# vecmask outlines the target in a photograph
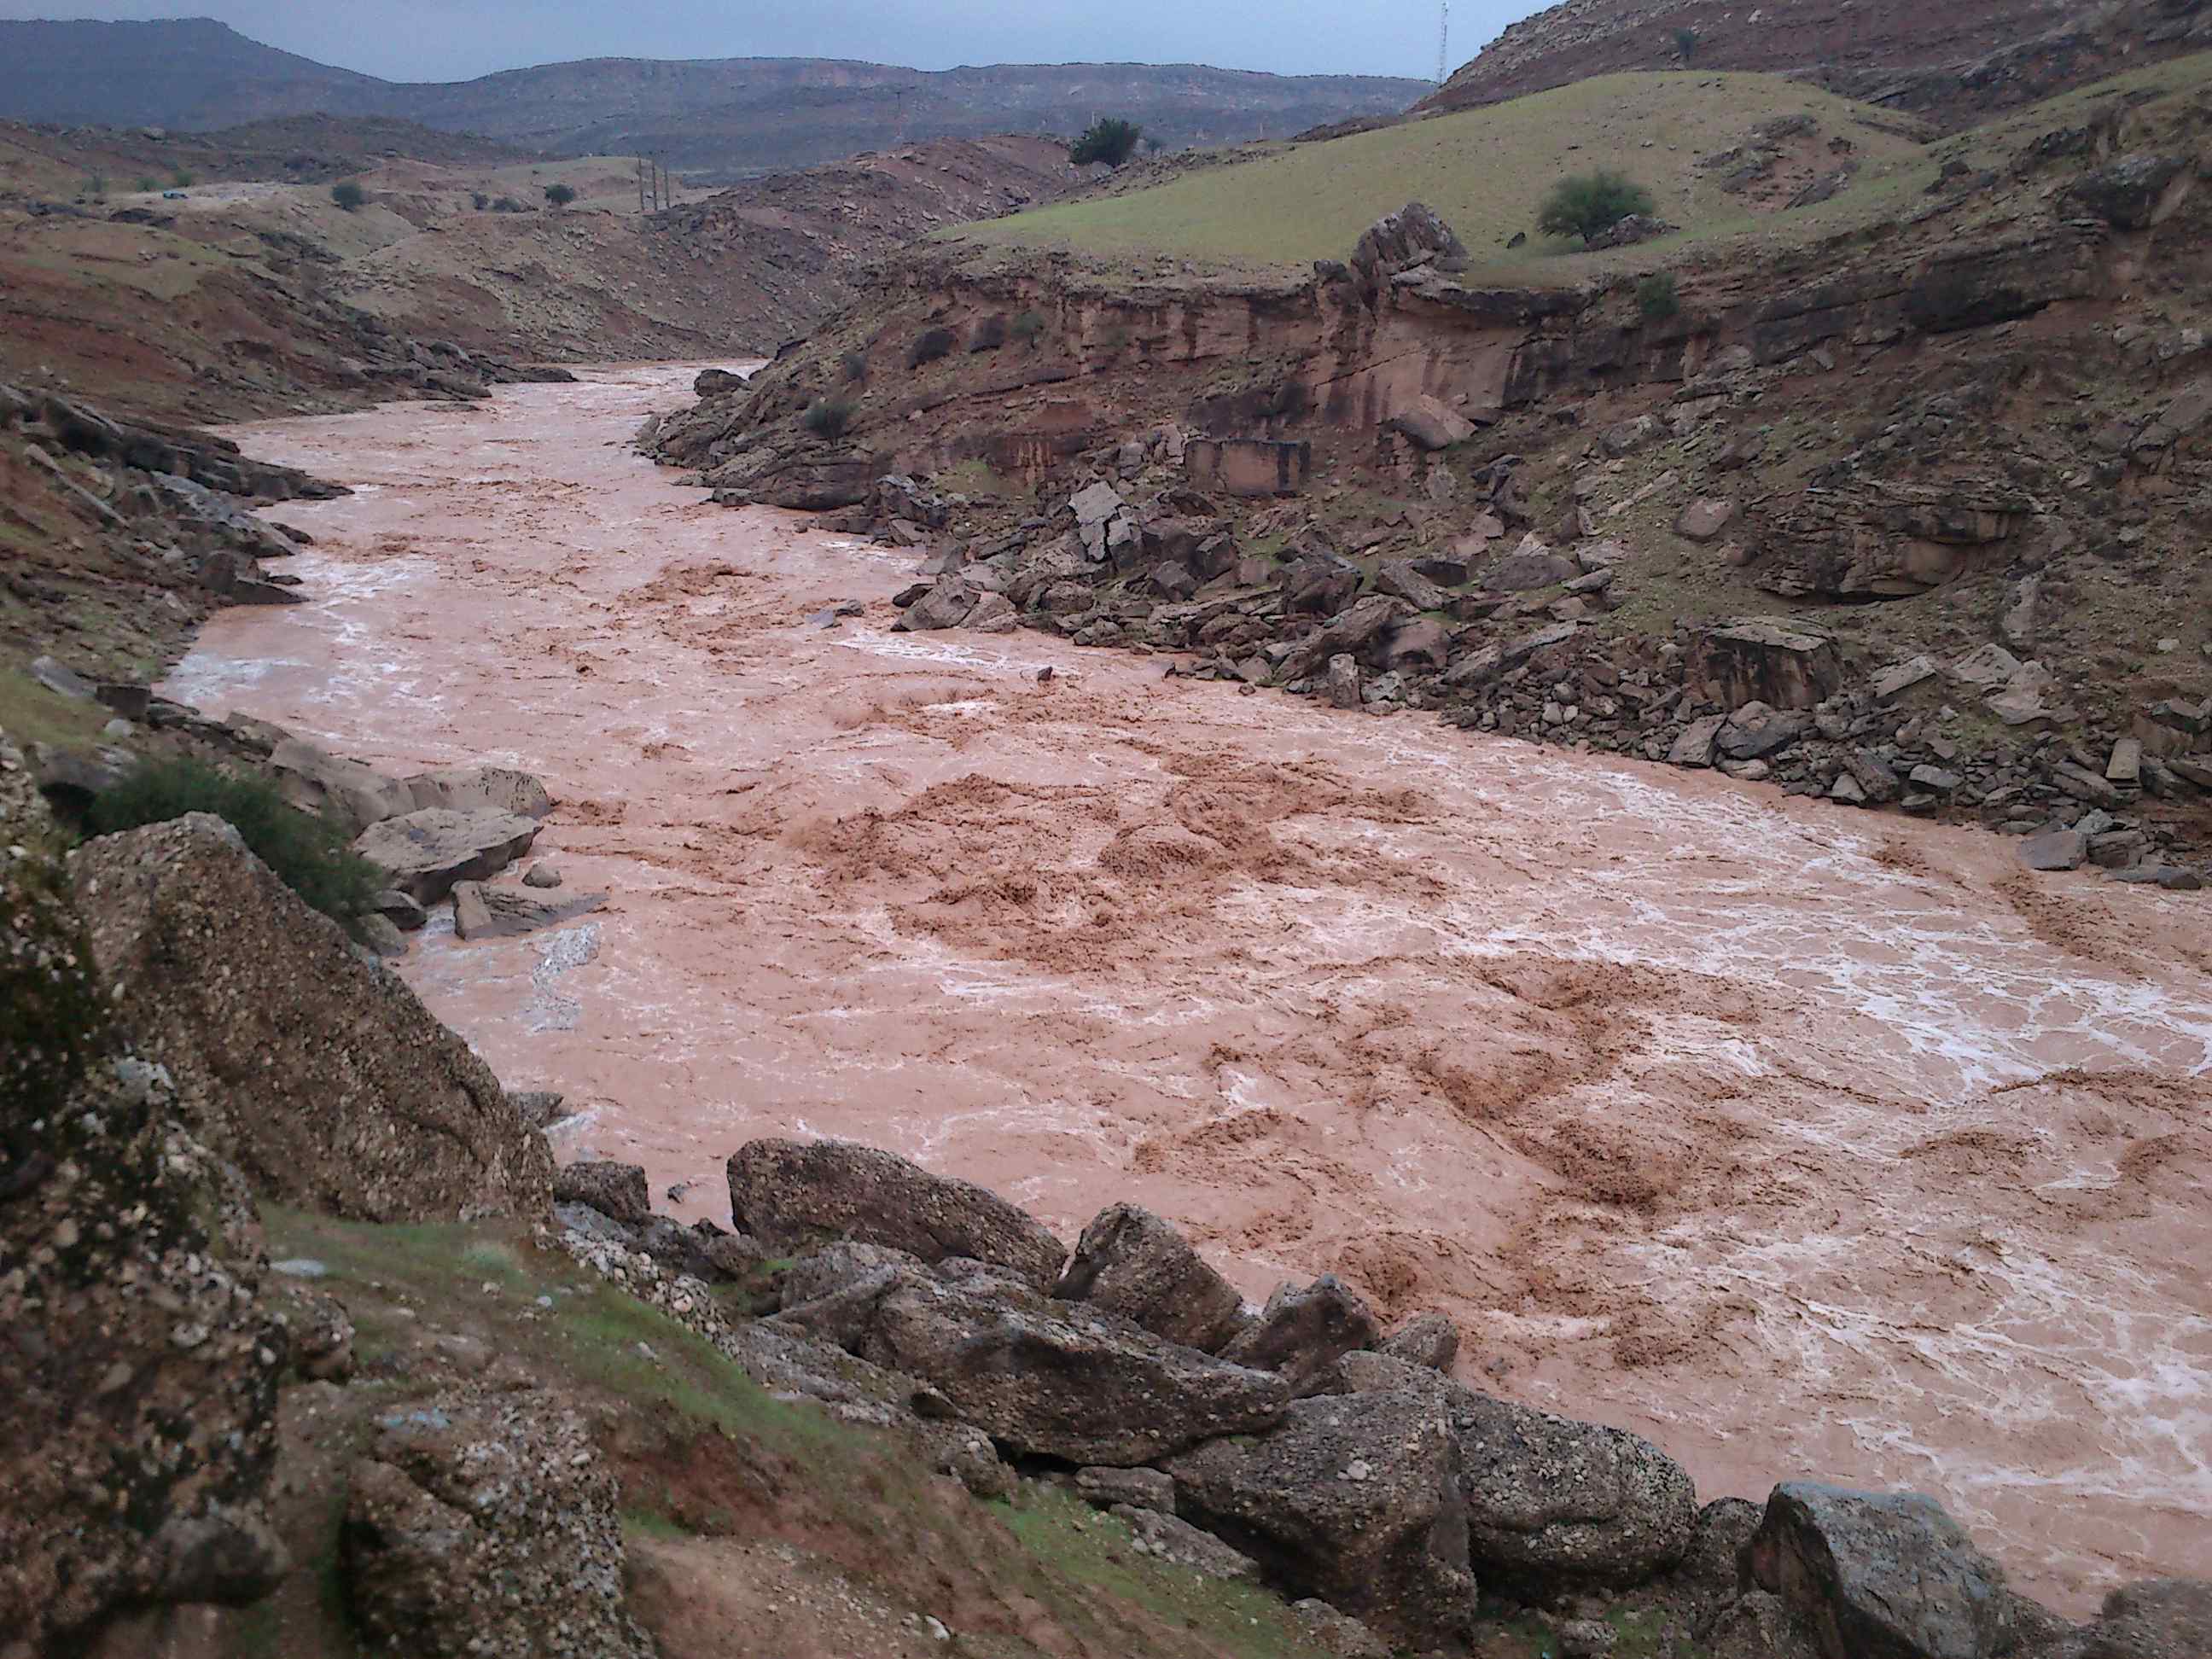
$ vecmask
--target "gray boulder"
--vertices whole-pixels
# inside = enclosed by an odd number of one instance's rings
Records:
[[[2127,155],[2078,179],[2066,192],[2071,203],[2117,228],[2139,231],[2154,226],[2171,212],[2185,185],[2179,182],[2195,174],[2196,162],[2185,155],[2142,152]]]
[[[1365,1301],[1334,1275],[1325,1275],[1304,1290],[1285,1283],[1272,1295],[1260,1318],[1221,1350],[1223,1357],[1232,1363],[1280,1374],[1298,1395],[1317,1391],[1333,1378],[1337,1361],[1346,1354],[1370,1346],[1381,1336],[1378,1323]]]
[[[415,810],[440,809],[465,812],[498,811],[542,820],[551,813],[555,803],[543,781],[532,774],[508,768],[478,767],[439,770],[409,776],[404,782]]]
[[[830,1340],[873,1365],[918,1377],[938,1390],[957,1414],[1018,1451],[1090,1466],[1141,1466],[1206,1439],[1265,1430],[1280,1419],[1290,1395],[1282,1380],[1167,1343],[1132,1323],[1028,1291],[1002,1278],[948,1283],[932,1275],[892,1267],[819,1302],[787,1307],[768,1325],[800,1338]]]
[[[526,816],[494,810],[464,811],[433,807],[386,819],[372,825],[354,842],[354,851],[387,872],[392,885],[428,906],[445,898],[460,881],[483,880],[500,872],[532,847],[538,833],[538,823]]]
[[[985,596],[984,591],[963,575],[951,575],[940,580],[930,591],[905,609],[894,626],[895,631],[935,631],[957,628],[966,623]]]
[[[1011,1268],[1039,1291],[1054,1284],[1067,1252],[1051,1231],[1013,1205],[972,1182],[933,1174],[890,1153],[848,1142],[764,1139],[750,1142],[731,1158],[727,1168],[734,1225],[774,1248],[797,1254],[845,1238],[908,1250],[927,1263],[961,1255]]]
[[[1462,1336],[1455,1322],[1446,1315],[1433,1313],[1417,1316],[1376,1345],[1376,1352],[1386,1357],[1449,1374],[1456,1362]]]
[[[1315,1595],[1410,1646],[1459,1645],[1476,1613],[1476,1584],[1468,1568],[1465,1506],[1456,1446],[1431,1400],[1414,1393],[1370,1393],[1304,1401],[1291,1406],[1279,1427],[1265,1435],[1212,1441],[1165,1463],[1176,1485],[1178,1511],[1257,1560],[1273,1580],[1293,1595]]]
[[[518,937],[574,919],[603,908],[608,899],[606,894],[583,894],[560,900],[538,899],[520,892],[494,888],[479,882],[457,882],[453,890],[456,934],[464,940]]]
[[[1744,1550],[1744,1564],[1750,1578],[1807,1620],[1825,1659],[1991,1659],[2011,1651],[2020,1638],[2020,1619],[2001,1571],[1975,1548],[1966,1533],[1933,1500],[1922,1495],[1857,1492],[1807,1481],[1778,1486],[1759,1529]]]
[[[361,763],[339,757],[297,738],[288,738],[277,744],[265,765],[292,805],[317,815],[347,836],[356,836],[375,823],[416,810],[409,787]]]
[[[1201,1259],[1175,1228],[1152,1212],[1123,1203],[1104,1211],[1086,1227],[1053,1294],[1063,1299],[1080,1301],[1130,1321],[1167,1340],[1209,1353],[1218,1353],[1249,1323],[1239,1293]]]
[[[242,1169],[257,1194],[326,1213],[374,1221],[460,1220],[489,1214],[538,1218],[550,1205],[553,1168],[543,1136],[522,1120],[499,1081],[465,1042],[438,1022],[400,979],[360,955],[338,926],[305,906],[220,819],[197,815],[89,842],[71,857],[71,876],[98,967],[120,991],[115,1009],[169,1070],[197,1135]]]
[[[1077,1492],[1095,1507],[1112,1510],[1125,1507],[1152,1510],[1170,1516],[1176,1512],[1173,1478],[1160,1471],[1148,1468],[1087,1468],[1078,1471],[1075,1479]]]
[[[1113,1507],[1110,1513],[1129,1528],[1134,1550],[1204,1577],[1226,1582],[1256,1582],[1261,1577],[1257,1563],[1214,1536],[1158,1509],[1124,1504]]]
[[[1553,1416],[1475,1392],[1430,1369],[1359,1352],[1340,1362],[1344,1385],[1356,1392],[1392,1390],[1418,1394],[1439,1412],[1455,1436],[1462,1468],[1471,1564],[1484,1580],[1519,1594],[1542,1595],[1563,1587],[1625,1585],[1648,1578],[1680,1561],[1694,1534],[1697,1517],[1693,1486],[1687,1474],[1658,1449],[1624,1431]]]
[[[553,1192],[556,1203],[581,1203],[607,1217],[629,1226],[641,1226],[651,1216],[651,1199],[645,1170],[641,1166],[611,1161],[585,1161],[563,1166],[556,1172]]]

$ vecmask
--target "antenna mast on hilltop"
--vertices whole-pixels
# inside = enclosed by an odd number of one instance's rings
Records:
[[[1449,7],[1448,0],[1443,0],[1441,9],[1441,16],[1437,81],[1440,87],[1449,80]]]

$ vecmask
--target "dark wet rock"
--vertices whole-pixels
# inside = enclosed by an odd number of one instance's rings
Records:
[[[218,819],[198,815],[88,843],[72,856],[70,873],[100,969],[122,989],[114,1008],[169,1070],[195,1133],[244,1170],[256,1194],[326,1213],[383,1221],[542,1215],[550,1200],[552,1166],[542,1137],[519,1118],[498,1080],[465,1042],[437,1022],[399,979],[362,957],[336,924],[308,908]]]
[[[1486,1583],[1533,1595],[1565,1587],[1636,1583],[1674,1565],[1689,1547],[1696,1523],[1694,1490],[1687,1474],[1651,1443],[1619,1429],[1561,1418],[1478,1393],[1434,1371],[1361,1352],[1340,1362],[1344,1382],[1353,1390],[1387,1389],[1419,1394],[1443,1414],[1455,1437],[1464,1474],[1471,1565]]]
[[[1383,1356],[1449,1374],[1458,1358],[1462,1336],[1455,1322],[1449,1316],[1433,1313],[1417,1316],[1375,1346],[1378,1352]]]
[[[2013,1650],[2019,1637],[2019,1614],[1999,1569],[1975,1548],[1966,1533],[1931,1499],[1920,1495],[1856,1492],[1806,1481],[1778,1486],[1743,1558],[1749,1577],[1808,1622],[1824,1659],[1993,1659]]]
[[[2169,214],[2196,171],[2193,159],[2179,154],[2140,153],[2128,155],[2083,176],[2066,192],[2070,204],[2124,231],[2148,229]]]
[[[1240,1294],[1203,1261],[1176,1228],[1149,1211],[1124,1203],[1103,1211],[1085,1228],[1054,1293],[1063,1299],[1077,1300],[1129,1320],[1163,1338],[1209,1353],[1218,1353],[1248,1323]]]
[[[530,848],[538,831],[538,821],[523,815],[496,810],[459,811],[433,807],[386,819],[373,825],[355,840],[355,851],[386,872],[393,885],[428,906],[447,896],[459,882],[484,880],[498,873]]]
[[[962,1255],[1010,1267],[1040,1290],[1056,1281],[1067,1252],[1049,1230],[1007,1201],[971,1182],[933,1174],[890,1153],[846,1142],[764,1139],[749,1143],[728,1161],[734,1225],[775,1248],[795,1253],[845,1238],[908,1250],[928,1263]]]
[[[552,1194],[557,1202],[584,1204],[617,1221],[631,1226],[642,1225],[651,1216],[651,1200],[646,1173],[643,1167],[611,1161],[586,1161],[563,1165],[556,1173]]]
[[[581,1413],[544,1391],[488,1395],[459,1390],[392,1404],[369,1455],[354,1467],[339,1540],[339,1573],[349,1609],[374,1647],[436,1659],[532,1659],[551,1654],[578,1659],[652,1659],[656,1648],[626,1612],[619,1485],[599,1455]]]
[[[941,1394],[957,1414],[1018,1451],[1092,1466],[1139,1466],[1210,1437],[1255,1432],[1279,1420],[1290,1393],[1282,1380],[1165,1342],[1130,1322],[1028,1291],[1005,1277],[950,1284],[933,1275],[893,1267],[869,1276],[820,1301],[787,1307],[769,1325],[796,1336],[833,1342],[874,1365],[921,1378]]]
[[[1468,1570],[1465,1504],[1456,1446],[1431,1399],[1411,1393],[1372,1393],[1299,1401],[1272,1432],[1212,1441],[1165,1463],[1176,1485],[1178,1511],[1260,1562],[1273,1580],[1296,1594],[1316,1595],[1388,1636],[1422,1648],[1462,1642],[1475,1614],[1476,1584]]]
[[[1341,1356],[1371,1346],[1381,1336],[1378,1323],[1365,1301],[1334,1275],[1324,1275],[1306,1289],[1284,1284],[1272,1295],[1260,1317],[1221,1351],[1230,1362],[1282,1375],[1296,1394],[1304,1394],[1328,1384]]]

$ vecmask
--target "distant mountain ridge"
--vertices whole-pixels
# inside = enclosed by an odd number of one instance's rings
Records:
[[[656,152],[674,167],[711,180],[815,164],[899,142],[1006,132],[1073,132],[1102,112],[1127,116],[1169,148],[1278,137],[1352,118],[1398,113],[1430,88],[1426,82],[1387,77],[1280,76],[1193,65],[1097,64],[1001,65],[929,72],[854,61],[756,58],[679,61],[602,58],[510,70],[459,83],[398,83],[333,67],[262,45],[211,19],[146,22],[0,21],[0,118],[52,124],[207,130],[304,114],[393,118],[561,154]]]

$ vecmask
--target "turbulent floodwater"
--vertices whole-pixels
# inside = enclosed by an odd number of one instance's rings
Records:
[[[2116,1577],[2201,1569],[2212,1554],[2212,910],[2189,898],[2024,874],[1995,838],[1801,803],[1727,782],[1173,678],[1159,659],[1081,650],[1046,636],[894,635],[887,629],[914,559],[817,533],[787,514],[714,508],[627,450],[644,414],[683,400],[690,370],[659,366],[505,392],[485,408],[408,407],[246,428],[251,450],[357,486],[351,499],[276,512],[318,538],[297,566],[314,604],[220,615],[166,689],[215,711],[246,710],[379,763],[515,763],[545,775],[562,804],[538,848],[610,908],[550,936],[465,945],[435,925],[402,971],[514,1085],[560,1087],[585,1109],[560,1150],[641,1162],[681,1215],[728,1216],[722,1160],[752,1135],[819,1133],[880,1143],[1009,1193],[1070,1237],[1103,1204],[1133,1198],[1176,1218],[1255,1298],[1282,1278],[1339,1271],[1393,1316],[1443,1308],[1463,1323],[1468,1380],[1551,1409],[1632,1425],[1683,1459],[1712,1497],[1804,1474],[1936,1493],[2039,1596],[2079,1612]],[[826,628],[818,613],[849,599],[866,615]]]

